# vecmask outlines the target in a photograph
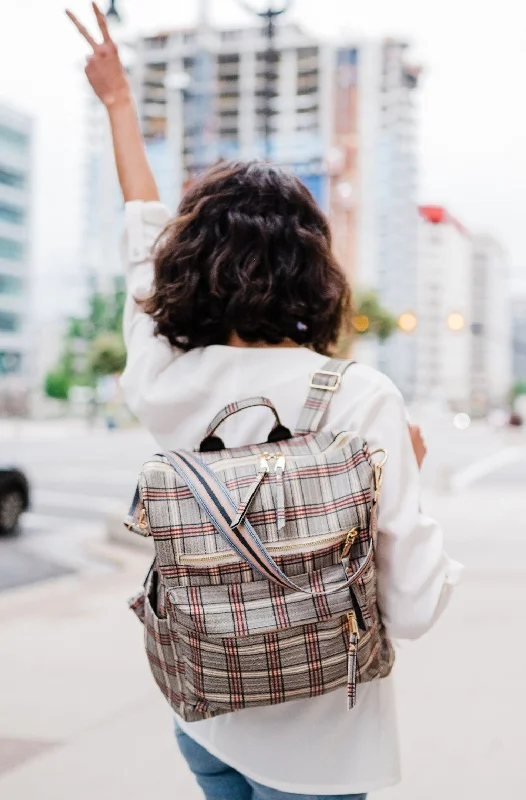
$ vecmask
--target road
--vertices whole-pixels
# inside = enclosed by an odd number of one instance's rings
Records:
[[[0,460],[17,464],[27,472],[33,489],[32,510],[25,516],[19,537],[0,539],[0,589],[61,575],[73,571],[93,571],[107,569],[107,565],[88,553],[86,541],[104,537],[104,522],[108,514],[121,512],[132,497],[138,473],[142,464],[157,448],[152,438],[141,429],[117,431],[91,430],[76,422],[52,423],[31,422],[11,423],[0,422]],[[482,425],[474,425],[466,431],[456,430],[449,419],[422,419],[429,448],[428,462],[424,471],[424,485],[430,489],[457,475],[462,488],[475,477],[477,483],[510,487],[524,485],[526,478],[526,434],[513,431],[493,431]]]
[[[142,430],[107,432],[103,430],[92,431],[76,424],[26,423],[0,427],[0,451],[2,461],[18,465],[26,472],[32,487],[32,508],[25,516],[18,536],[0,538],[0,590],[81,570],[85,572],[108,569],[108,565],[91,555],[86,547],[87,542],[102,539],[105,533],[105,520],[108,514],[122,509],[131,499],[141,465],[155,449],[154,441]]]

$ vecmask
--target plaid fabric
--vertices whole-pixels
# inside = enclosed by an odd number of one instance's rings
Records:
[[[247,399],[230,404],[220,411],[212,421],[208,427],[205,434],[205,438],[212,435],[225,419],[247,408],[262,406],[267,407],[271,410],[275,416],[275,425],[280,423],[279,417],[272,403],[268,398],[261,397]]]
[[[132,601],[132,608],[144,624],[146,650],[153,677],[175,711],[190,722],[243,708],[277,703],[318,695],[346,685],[350,706],[354,705],[357,684],[386,676],[393,666],[393,650],[382,624],[376,601],[376,573],[374,559],[364,560],[376,535],[373,508],[373,469],[366,443],[353,433],[321,431],[281,442],[198,454],[200,459],[222,482],[238,506],[256,478],[263,452],[270,466],[249,506],[247,518],[280,570],[300,587],[319,594],[312,596],[266,580],[230,548],[166,457],[159,456],[145,464],[140,477],[140,507],[145,509],[148,528],[155,540],[156,555],[155,568],[149,575],[143,593]],[[350,588],[331,594],[324,594],[350,577],[356,576]],[[273,470],[278,452],[286,459],[283,474],[278,476]],[[352,530],[354,542],[346,558],[341,558],[346,536]],[[280,513],[286,522],[280,530]],[[361,625],[358,635],[354,619]]]
[[[333,393],[339,387],[342,375],[354,362],[338,359],[330,359],[321,369],[314,372],[311,377],[310,391],[300,417],[296,431],[300,435],[318,430],[329,405]]]

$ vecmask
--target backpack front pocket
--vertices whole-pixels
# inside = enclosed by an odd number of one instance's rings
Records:
[[[159,616],[157,610],[157,573],[153,569],[147,580],[144,593],[144,626],[145,648],[151,672],[159,688],[175,710],[181,709],[185,701],[182,688],[182,678],[184,671],[182,663],[178,657],[172,632],[169,627],[168,618]]]
[[[176,587],[168,592],[168,619],[178,656],[184,664],[186,687],[190,689],[201,709],[206,702],[208,712],[271,704],[318,695],[346,684],[351,676],[353,684],[348,694],[353,699],[356,662],[356,634],[351,631],[350,618],[356,620],[350,589],[325,596],[312,597],[301,592],[287,590],[263,580],[249,583],[214,586]],[[341,582],[344,575],[342,566],[338,565],[295,578],[299,585],[314,592],[326,591]]]

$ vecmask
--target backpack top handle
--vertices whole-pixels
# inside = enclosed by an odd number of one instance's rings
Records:
[[[212,421],[208,427],[199,448],[199,452],[207,452],[225,449],[225,445],[220,437],[214,434],[218,427],[229,417],[245,409],[255,407],[266,407],[270,409],[274,415],[275,421],[267,439],[268,443],[278,442],[293,437],[291,431],[281,423],[278,413],[273,404],[268,398],[260,397],[248,398],[228,405],[221,410]]]

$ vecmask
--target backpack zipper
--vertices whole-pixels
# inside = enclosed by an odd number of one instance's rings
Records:
[[[354,435],[351,433],[343,432],[336,437],[329,445],[318,453],[308,454],[298,454],[298,455],[278,453],[272,454],[266,453],[235,457],[210,464],[209,468],[216,473],[235,466],[239,467],[260,463],[261,459],[272,460],[276,460],[275,470],[283,471],[286,460],[300,461],[306,459],[311,459],[320,456],[337,449],[341,448]]]
[[[265,547],[269,553],[275,555],[301,553],[307,548],[312,549],[321,549],[335,543],[348,541],[350,534],[356,535],[359,529],[353,528],[351,532],[347,530],[325,534],[315,537],[304,537],[296,539],[293,543],[265,543]],[[224,564],[229,562],[234,563],[243,561],[233,552],[229,551],[212,554],[179,554],[176,561],[180,565],[197,566],[201,564],[205,566],[211,562]]]

